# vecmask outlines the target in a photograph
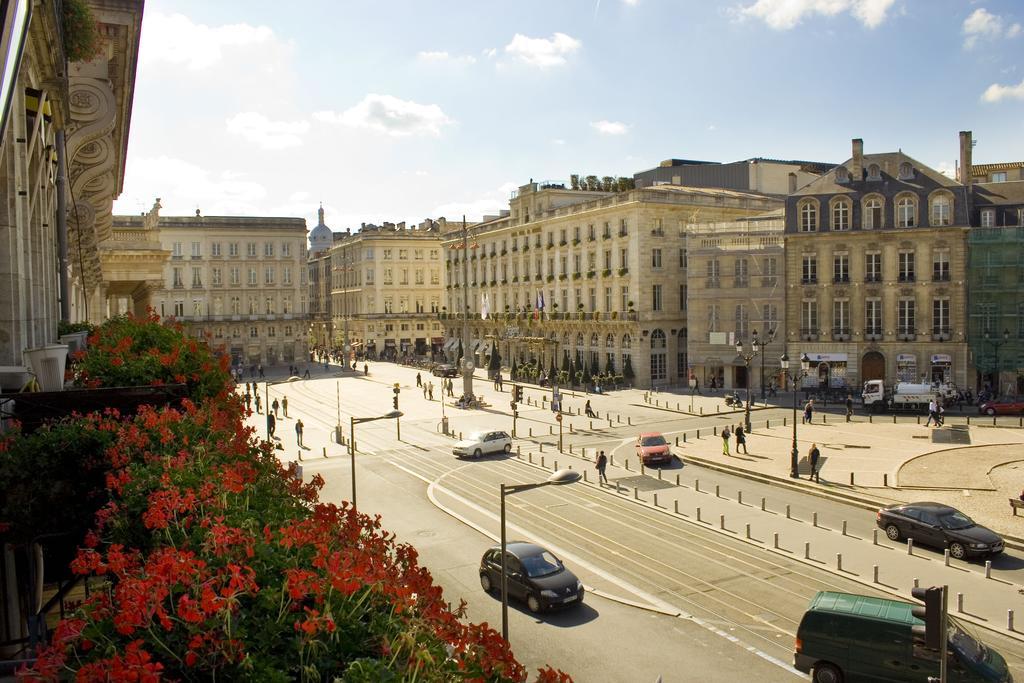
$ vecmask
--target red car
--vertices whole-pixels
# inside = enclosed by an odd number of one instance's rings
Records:
[[[979,413],[991,416],[996,415],[1013,415],[1024,414],[1024,398],[1006,398],[993,399],[979,404]]]
[[[638,436],[636,444],[636,452],[641,461],[644,466],[650,466],[656,464],[667,464],[672,462],[673,457],[670,447],[662,433],[651,433],[643,433]]]

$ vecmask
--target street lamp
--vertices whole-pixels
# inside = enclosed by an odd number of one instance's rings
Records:
[[[1004,329],[1001,342],[994,339],[987,328],[984,333],[984,340],[994,348],[994,375],[995,379],[994,396],[1000,396],[1000,378],[999,355],[999,349],[1008,342],[1010,333],[1008,329]]]
[[[760,381],[761,387],[762,403],[766,403],[765,369],[765,359],[766,353],[761,353],[761,368]],[[768,333],[767,337],[761,346],[766,347],[773,342],[777,331],[775,328],[771,328]]]
[[[793,385],[793,415],[792,419],[793,425],[790,478],[799,478],[798,465],[799,454],[797,440],[797,426],[796,422],[797,410],[797,389],[796,385],[797,381],[807,375],[810,367],[810,360],[805,352],[800,359],[801,365],[799,373],[794,369],[793,373],[789,372],[790,361],[788,354],[784,353],[780,359],[780,365],[785,375]]]
[[[508,638],[508,603],[507,584],[506,517],[505,496],[533,489],[551,485],[559,485],[575,483],[581,479],[582,475],[577,471],[569,469],[562,469],[555,472],[543,482],[527,484],[500,484],[501,554],[501,584],[502,616],[502,636],[507,642]]]
[[[387,419],[398,419],[404,414],[400,411],[394,410],[384,415],[372,417],[350,417],[350,452],[351,468],[352,490],[352,501],[353,509],[356,509],[356,483],[355,460],[356,444],[354,436],[354,426],[358,424]]]
[[[270,416],[272,411],[269,400],[269,387],[272,385],[276,385],[298,381],[301,381],[301,378],[297,376],[291,376],[284,379],[273,381],[269,381],[265,382],[265,401],[267,413],[266,428],[266,440],[271,441],[270,432]]]
[[[745,366],[746,389],[745,426],[746,431],[749,433],[751,429],[750,412],[751,408],[750,371],[750,361],[760,353],[760,343],[755,329],[752,334],[751,347],[751,353],[745,354],[742,340],[737,339],[735,346],[736,351],[739,357],[743,359]]]

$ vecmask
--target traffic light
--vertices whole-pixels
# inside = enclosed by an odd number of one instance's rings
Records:
[[[924,625],[913,625],[912,630],[913,636],[926,647],[933,650],[940,650],[943,638],[942,629],[944,600],[943,599],[943,587],[912,588],[912,597],[923,602],[924,606],[916,606],[912,608],[912,615],[923,621]]]
[[[395,410],[399,410],[398,398],[399,400],[400,387],[399,383],[395,383],[393,390],[394,394],[393,401],[393,406]]]
[[[522,402],[523,394],[523,390],[521,385],[515,385],[513,395],[514,396],[513,401],[517,403]]]
[[[398,411],[399,406],[398,401],[398,397],[396,394],[393,399],[393,408]]]

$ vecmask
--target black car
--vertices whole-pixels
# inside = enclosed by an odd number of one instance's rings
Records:
[[[507,588],[510,599],[524,600],[531,613],[582,603],[584,596],[584,587],[577,577],[564,566],[562,562],[549,551],[539,545],[518,541],[507,543]],[[497,592],[500,596],[501,560],[500,545],[487,550],[482,557],[479,573],[482,588],[487,592]]]
[[[976,524],[966,515],[954,508],[944,504],[932,502],[890,505],[879,510],[876,519],[878,527],[884,530],[888,538],[895,541],[911,537],[917,543],[944,549],[948,548],[952,557],[961,559],[999,554],[1005,549],[1003,539],[988,528]]]
[[[460,374],[458,370],[455,366],[448,364],[442,364],[434,367],[431,372],[434,376],[443,377],[456,377]]]

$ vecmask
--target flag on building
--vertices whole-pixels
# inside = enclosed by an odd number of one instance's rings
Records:
[[[539,290],[536,298],[535,313],[535,318],[538,318],[542,316],[545,305],[543,292]]]

